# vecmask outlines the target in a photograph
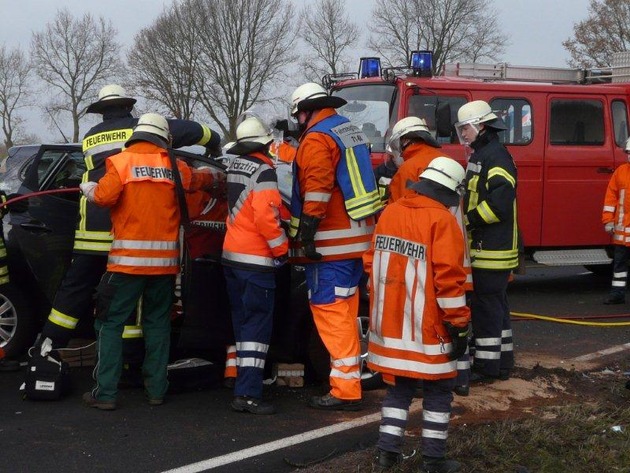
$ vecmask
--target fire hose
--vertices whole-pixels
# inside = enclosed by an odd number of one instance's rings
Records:
[[[537,320],[560,323],[588,326],[601,327],[615,327],[630,326],[630,322],[587,322],[575,319],[599,319],[604,318],[608,319],[623,318],[630,318],[630,314],[602,315],[596,315],[576,317],[554,317],[518,312],[509,313],[513,316],[520,317],[517,319],[513,319],[513,321]]]
[[[30,198],[45,195],[76,192],[81,192],[80,187],[71,187],[73,188],[54,189],[34,192],[17,196],[8,200],[5,202],[0,203],[0,207],[4,207],[13,203]]]

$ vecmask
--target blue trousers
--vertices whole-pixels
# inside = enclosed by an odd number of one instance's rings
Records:
[[[389,385],[382,406],[382,416],[377,447],[382,450],[396,453],[400,453],[405,431],[408,421],[409,407],[413,398],[418,383],[422,383],[423,390],[422,455],[440,458],[445,456],[449,422],[453,397],[452,390],[455,384],[455,378],[432,380],[421,380],[396,376],[394,385]]]
[[[266,272],[238,269],[224,265],[228,293],[230,301],[233,328],[235,337],[237,354],[237,375],[234,390],[234,396],[248,396],[258,399],[262,399],[264,368],[272,332],[275,290],[275,272]]]
[[[473,268],[473,277],[474,289],[471,302],[471,313],[475,350],[474,360],[472,369],[484,375],[498,377],[500,370],[511,370],[514,364],[513,341],[509,306],[507,296],[507,288],[510,274],[510,270],[504,271],[482,270]]]

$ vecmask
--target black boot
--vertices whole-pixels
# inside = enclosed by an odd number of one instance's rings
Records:
[[[603,303],[606,305],[610,305],[623,304],[625,303],[625,296],[624,292],[616,291],[611,291],[608,296],[604,299]]]
[[[448,460],[444,458],[435,458],[423,456],[423,468],[421,471],[425,473],[456,473],[461,471],[461,464],[454,460]]]
[[[401,453],[392,452],[383,450],[379,448],[377,450],[377,455],[375,463],[375,466],[379,468],[383,471],[401,463],[403,458]]]

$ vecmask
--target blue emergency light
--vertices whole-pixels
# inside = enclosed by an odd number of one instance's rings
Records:
[[[374,57],[364,57],[360,59],[359,78],[380,77],[381,69],[380,58]]]
[[[417,51],[411,51],[411,67],[415,76],[426,77],[430,77],[432,74],[432,51],[424,50],[419,50]]]

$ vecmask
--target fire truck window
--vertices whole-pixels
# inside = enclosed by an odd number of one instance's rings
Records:
[[[436,104],[446,102],[450,103],[451,119],[451,124],[457,123],[457,110],[468,101],[465,97],[457,96],[414,95],[409,100],[408,111],[407,116],[416,116],[425,120],[431,132],[436,136],[436,127],[435,123],[436,111]],[[450,137],[439,137],[437,138],[440,143],[451,143],[460,144],[454,128],[454,126]]]
[[[628,131],[627,116],[627,107],[625,102],[620,100],[614,100],[611,105],[611,109],[615,134],[615,142],[617,146],[624,147],[627,139],[629,135]]]
[[[385,134],[390,125],[390,115],[395,88],[390,84],[384,85],[365,85],[349,87],[333,91],[333,95],[344,98],[348,103],[338,109],[338,113],[346,117],[363,130],[371,144],[371,150],[377,152],[385,152]]]
[[[550,144],[557,145],[602,146],[604,142],[604,122],[603,103],[598,100],[588,100],[580,99],[576,100],[556,99],[551,101]]]
[[[495,114],[503,120],[507,127],[507,129],[499,133],[499,139],[503,144],[518,145],[523,145],[531,142],[533,126],[532,121],[532,111],[530,103],[522,99],[501,98],[492,100],[490,105]]]

